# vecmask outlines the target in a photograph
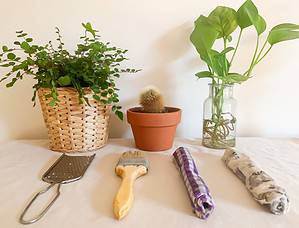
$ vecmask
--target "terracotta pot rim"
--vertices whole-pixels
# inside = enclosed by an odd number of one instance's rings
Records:
[[[154,113],[140,112],[141,108],[142,107],[134,107],[127,110],[127,112],[129,112],[133,114],[134,112],[134,115],[141,115],[145,116],[145,115],[149,116],[149,115],[153,116],[157,116],[173,114],[179,112],[181,112],[181,109],[176,107],[165,106],[165,108],[169,110],[168,112],[158,113]]]
[[[137,126],[154,128],[157,127],[167,127],[174,126],[179,124],[181,119],[181,109],[172,107],[166,107],[172,110],[172,112],[158,113],[145,113],[136,111],[136,110],[140,110],[140,107],[136,107],[128,110],[127,111],[127,117],[128,121],[131,125],[135,125]]]

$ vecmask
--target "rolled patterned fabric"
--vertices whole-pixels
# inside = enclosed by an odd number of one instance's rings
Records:
[[[207,219],[212,212],[214,208],[214,203],[207,186],[201,177],[200,177],[194,161],[189,151],[183,147],[179,147],[173,154],[175,163],[180,171],[182,176],[189,195],[194,212],[199,218],[203,219]]]
[[[226,149],[222,158],[228,168],[231,169],[246,186],[248,190],[252,193],[254,199],[262,205],[266,206],[274,214],[283,214],[287,212],[289,208],[289,199],[286,193],[285,189],[277,185],[273,179],[266,173],[256,166],[256,165],[249,157],[242,153],[232,148]]]

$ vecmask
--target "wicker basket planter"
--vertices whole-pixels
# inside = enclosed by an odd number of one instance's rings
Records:
[[[78,92],[73,88],[58,88],[59,97],[58,95],[59,103],[53,107],[47,104],[52,100],[45,98],[45,95],[50,93],[50,89],[43,88],[38,90],[38,95],[42,110],[45,123],[48,129],[48,136],[50,140],[50,149],[55,151],[68,152],[82,152],[94,150],[103,147],[106,143],[108,139],[108,127],[111,108],[109,105],[104,105],[100,102],[92,98],[89,88],[85,92],[91,106],[84,104],[80,104],[78,98]]]

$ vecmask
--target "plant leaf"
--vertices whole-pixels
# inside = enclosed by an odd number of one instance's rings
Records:
[[[60,77],[58,80],[59,85],[62,86],[67,86],[71,85],[71,79],[67,74],[66,76]]]
[[[6,86],[8,88],[13,87],[13,86],[17,80],[17,78],[12,78],[11,82],[7,83]]]
[[[271,31],[274,30],[297,30],[299,29],[299,25],[290,23],[283,23],[278,25],[277,25],[271,29]]]
[[[218,76],[222,76],[227,74],[228,72],[229,66],[230,66],[229,62],[226,58],[225,54],[222,54],[215,50],[211,49],[210,52],[212,65],[215,72]]]
[[[56,100],[52,99],[49,103],[50,106],[53,107],[56,105]]]
[[[6,46],[2,46],[2,48],[3,52],[7,52],[8,51],[8,47]]]
[[[249,27],[249,26],[253,25],[252,21],[249,16],[250,14],[251,16],[251,18],[257,18],[258,14],[258,11],[256,7],[251,0],[248,0],[238,9],[237,14],[237,20],[238,24],[241,28],[242,29]]]
[[[116,112],[115,110],[115,113],[120,120],[123,120],[123,112],[117,110]]]
[[[25,49],[25,52],[29,52],[30,50],[30,46],[27,42],[23,41],[20,46],[24,51]]]
[[[7,56],[8,59],[13,60],[17,57],[16,56],[14,53],[8,53]]]
[[[228,47],[224,49],[220,54],[225,54],[235,49],[236,48],[230,47]]]
[[[256,20],[253,22],[255,27],[258,34],[259,35],[263,33],[266,29],[266,23],[264,19],[259,15],[258,16],[257,20]]]
[[[201,15],[195,22],[195,27],[190,37],[190,39],[197,51],[200,55],[201,59],[205,61],[208,65],[211,65],[211,57],[209,51],[212,47],[219,34],[219,33],[215,28],[209,21],[208,18]]]
[[[99,87],[96,85],[92,85],[91,88],[94,92],[95,93],[99,93],[100,91]]]
[[[298,39],[299,37],[299,25],[288,23],[282,23],[284,24],[280,24],[272,28],[271,31],[270,31],[267,39],[270,44],[273,45],[277,43],[289,40]]]
[[[8,77],[4,77],[0,79],[0,83],[1,82],[7,79],[9,77],[7,76]]]
[[[251,0],[248,0],[238,9],[237,14],[237,20],[238,24],[242,30],[243,29],[246,28],[252,25],[254,25],[255,28],[258,34],[259,35],[263,33],[265,31],[266,27],[266,23],[264,19],[259,15],[257,8]]]
[[[236,73],[229,73],[225,79],[224,80],[228,83],[232,84],[233,83],[241,83],[247,80],[248,80],[249,77]]]
[[[91,23],[89,22],[85,23],[87,24],[82,23],[82,25],[86,30],[87,31],[91,33],[95,38],[96,34],[95,32],[97,31],[93,29]]]
[[[100,101],[101,99],[101,97],[95,94],[94,93],[93,97],[95,100]]]
[[[219,33],[218,38],[224,37],[228,37],[232,32],[234,32],[238,25],[237,20],[237,15],[235,10],[231,8],[222,6],[218,6],[209,14],[208,18],[215,27],[216,29]]]
[[[207,71],[201,71],[203,72],[199,72],[195,74],[198,78],[211,78],[213,76],[211,72]]]

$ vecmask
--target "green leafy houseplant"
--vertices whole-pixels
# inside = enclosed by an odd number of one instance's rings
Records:
[[[80,37],[81,42],[77,46],[76,50],[72,53],[66,50],[58,28],[56,28],[57,40],[58,44],[55,48],[51,41],[45,45],[41,45],[33,44],[33,39],[26,33],[22,31],[17,31],[17,39],[14,43],[15,47],[11,48],[2,45],[2,51],[0,54],[0,66],[9,68],[9,71],[1,78],[0,82],[5,80],[11,79],[5,86],[10,87],[14,86],[15,82],[22,79],[28,75],[32,75],[36,82],[33,87],[34,93],[32,99],[35,105],[35,100],[37,92],[40,88],[49,88],[51,92],[45,96],[51,100],[48,105],[55,106],[59,101],[57,88],[64,87],[70,87],[76,89],[80,103],[89,103],[85,93],[85,88],[90,88],[93,94],[94,99],[108,105],[112,105],[112,111],[121,119],[123,119],[123,114],[120,106],[117,105],[119,100],[115,83],[115,79],[120,77],[120,73],[134,73],[138,71],[134,69],[122,69],[119,64],[128,58],[124,56],[127,51],[110,45],[99,40],[98,31],[92,28],[90,23],[83,24],[84,30],[84,35]]]
[[[232,85],[236,83],[242,83],[251,78],[254,67],[261,62],[274,46],[278,43],[285,41],[299,38],[299,25],[295,24],[287,23],[280,24],[272,28],[266,37],[264,42],[261,46],[261,41],[266,28],[266,22],[259,13],[257,8],[251,0],[247,0],[237,11],[231,8],[223,6],[219,6],[212,11],[208,16],[201,15],[195,22],[195,26],[190,38],[201,58],[207,65],[208,70],[200,72],[195,75],[199,78],[210,78],[213,92],[211,111],[211,117],[208,119],[204,119],[203,130],[203,145],[214,148],[224,148],[228,146],[234,146],[234,140],[228,140],[231,132],[235,130],[236,119],[232,114],[230,119],[227,119],[223,109],[224,97],[223,93],[227,85]],[[256,46],[251,61],[247,70],[243,73],[237,73],[232,70],[232,66],[239,47],[243,32],[247,27],[254,27],[256,34]],[[219,39],[223,40],[223,49],[219,51],[213,49],[214,43]],[[237,42],[235,46],[229,45],[233,38],[233,33],[238,30]]]

